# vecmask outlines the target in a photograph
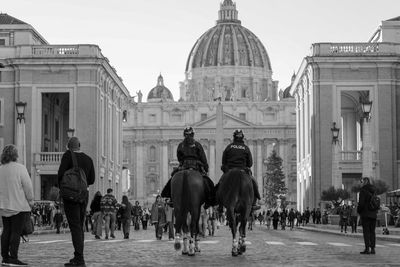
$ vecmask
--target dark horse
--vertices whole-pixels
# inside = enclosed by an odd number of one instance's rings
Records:
[[[252,182],[248,174],[244,171],[240,169],[232,169],[224,174],[221,178],[217,193],[217,199],[226,209],[226,215],[232,234],[233,239],[232,246],[232,256],[236,256],[245,252],[246,248],[245,240],[246,236],[246,226],[251,210],[253,199],[253,187]],[[239,232],[240,234],[239,240],[236,239],[237,229],[240,222]]]
[[[175,228],[176,232],[175,237],[175,249],[177,250],[181,249],[181,232],[183,232],[183,247],[182,254],[187,254],[194,257],[195,252],[201,252],[198,243],[200,209],[205,199],[203,177],[197,170],[188,169],[177,172],[173,177],[171,183],[171,190],[172,200],[174,204]],[[187,236],[190,230],[190,237]],[[188,245],[188,239],[189,237],[189,248]]]

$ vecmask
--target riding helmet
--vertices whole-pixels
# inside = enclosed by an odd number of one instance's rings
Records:
[[[243,140],[244,136],[243,131],[240,129],[236,129],[233,134],[233,138],[239,140]]]
[[[194,129],[191,127],[189,126],[185,128],[183,134],[185,136],[190,136],[188,135],[194,136]]]

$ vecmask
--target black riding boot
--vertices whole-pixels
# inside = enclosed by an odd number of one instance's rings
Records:
[[[212,206],[215,206],[216,204],[216,199],[215,195],[214,184],[211,179],[207,176],[203,176],[204,180],[205,190],[205,203],[204,208],[207,209]]]
[[[261,208],[261,206],[257,204],[257,199],[261,199],[256,180],[251,176],[251,178],[253,185],[253,190],[254,194],[252,206],[252,211],[253,211],[257,210]]]
[[[170,178],[167,182],[163,189],[161,193],[161,197],[166,198],[171,198],[171,182],[172,178]]]

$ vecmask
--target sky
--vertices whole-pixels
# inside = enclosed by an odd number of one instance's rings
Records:
[[[223,0],[66,0],[14,0],[10,1],[2,0],[0,7],[0,12],[9,14],[31,25],[51,44],[96,44],[101,48],[103,55],[108,58],[132,95],[141,90],[145,102],[148,93],[156,84],[159,73],[163,74],[165,86],[171,90],[175,100],[179,99],[179,82],[185,80],[185,67],[191,48],[201,35],[216,24],[220,4]],[[380,25],[381,21],[400,16],[400,0],[383,0],[377,1],[355,0],[235,0],[238,12],[238,18],[242,21],[242,25],[253,32],[265,46],[271,62],[274,80],[279,81],[279,89],[283,89],[290,85],[290,80],[293,72],[297,71],[304,57],[310,54],[311,43],[328,42],[367,42]]]

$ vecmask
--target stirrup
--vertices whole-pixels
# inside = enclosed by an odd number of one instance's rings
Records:
[[[261,206],[256,204],[255,204],[253,205],[252,206],[252,211],[255,211],[261,209]]]

